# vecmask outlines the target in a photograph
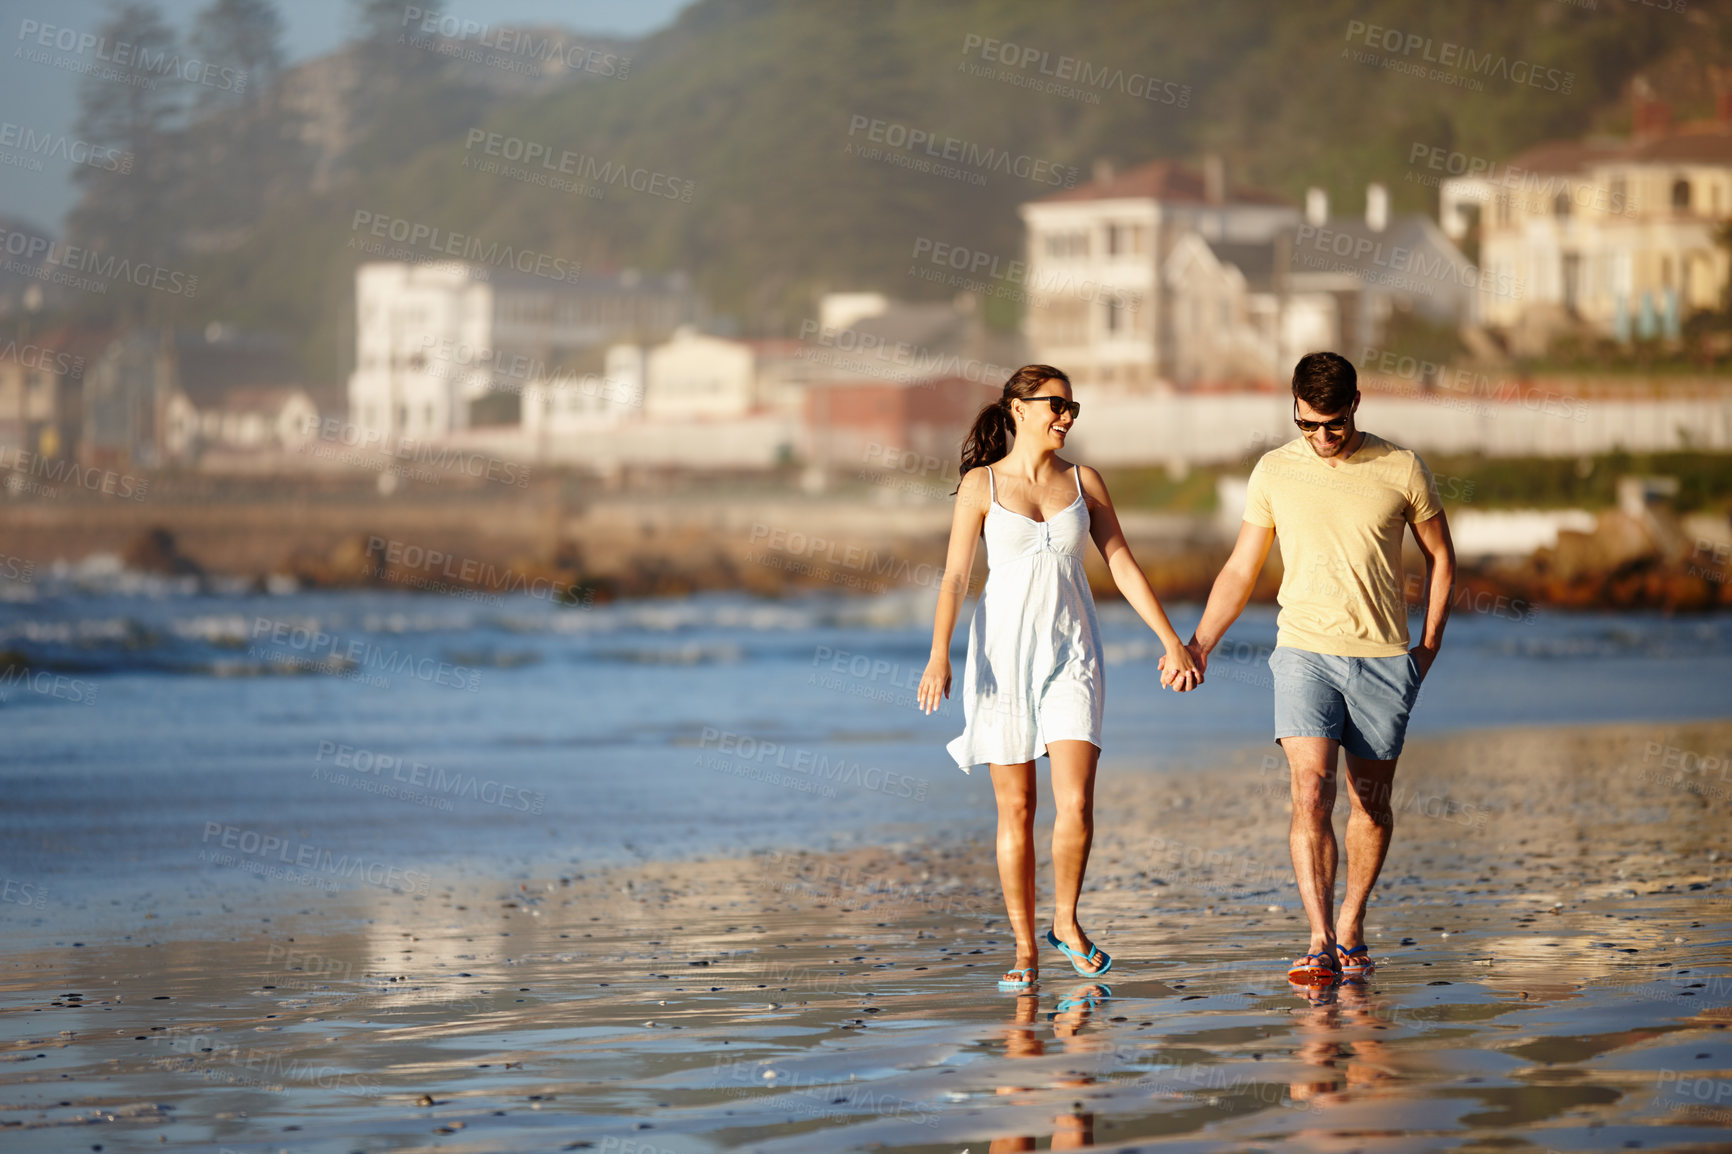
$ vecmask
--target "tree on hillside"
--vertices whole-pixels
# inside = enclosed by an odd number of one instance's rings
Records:
[[[284,106],[280,84],[283,62],[281,19],[270,0],[215,0],[197,16],[191,43],[200,59],[228,72],[218,74],[225,81],[198,87],[196,102],[200,115],[189,131],[189,151],[196,167],[186,191],[197,227],[218,235],[255,222],[262,216],[274,191],[279,193],[302,171],[305,152],[295,119]]]
[[[176,56],[176,38],[155,4],[138,2],[119,6],[98,31],[107,43],[125,43],[135,47],[127,56],[85,76],[79,90],[78,136],[115,163],[79,165],[73,177],[83,188],[81,201],[68,217],[68,232],[80,243],[100,252],[159,263],[173,250],[177,227],[175,197],[178,161],[175,139],[183,111],[183,83],[165,64]]]
[[[192,46],[202,59],[237,70],[242,81],[234,85],[213,84],[202,87],[198,94],[199,105],[241,106],[261,103],[275,85],[283,65],[281,18],[270,0],[215,0],[197,16],[192,36]]]
[[[438,34],[419,31],[429,18],[436,24],[442,8],[441,0],[429,0],[412,10],[396,0],[353,0],[358,36],[349,48],[355,57],[354,81],[347,95],[351,143],[343,166],[357,173],[402,163],[423,149],[476,124],[488,102],[483,93],[459,81],[446,58],[431,47],[439,42]],[[411,19],[408,14],[418,9],[420,14]]]

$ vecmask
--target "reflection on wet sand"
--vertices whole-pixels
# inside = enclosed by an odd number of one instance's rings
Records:
[[[1308,1004],[1292,1015],[1299,1041],[1294,1054],[1319,1071],[1316,1076],[1290,1082],[1291,1100],[1325,1107],[1345,1102],[1359,1092],[1375,1088],[1396,1078],[1392,1058],[1377,1033],[1387,1028],[1393,1004],[1367,990],[1362,982],[1344,982],[1335,986],[1311,987],[1293,986]]]
[[[1093,1048],[1083,1044],[1083,1032],[1092,1014],[1111,996],[1111,988],[1101,983],[1091,983],[1073,990],[1059,1001],[1056,1008],[1045,1016],[1046,1027],[1065,1052],[1082,1053]],[[1037,996],[1032,993],[1017,997],[1012,1023],[1003,1030],[1005,1059],[1041,1058],[1047,1054]],[[1094,1114],[1080,1112],[1064,1112],[1052,1117],[1051,1150],[1079,1149],[1094,1146]],[[1007,1154],[1038,1149],[1035,1135],[993,1138],[988,1147],[990,1154]],[[1094,1085],[1094,1077],[1057,1078],[1051,1085],[1059,1089],[1077,1089]],[[1031,1095],[1033,1087],[1001,1084],[995,1092],[1004,1095]]]
[[[994,986],[1015,945],[999,913],[991,845],[912,843],[824,854],[677,862],[506,879],[486,875],[423,895],[361,889],[318,900],[262,888],[205,917],[111,913],[133,937],[85,949],[56,936],[11,950],[0,1009],[16,1040],[0,1082],[0,1128],[8,1154],[58,1154],[73,1127],[103,1126],[109,1150],[159,1144],[275,1150],[295,1127],[294,1150],[410,1149],[459,1132],[468,1150],[742,1150],[794,1154],[816,1150],[1217,1149],[1721,1149],[1732,1090],[1732,1002],[1723,803],[1680,792],[1666,809],[1652,782],[1623,768],[1653,737],[1611,727],[1586,739],[1572,732],[1462,739],[1417,751],[1414,769],[1495,812],[1483,833],[1414,817],[1402,831],[1366,927],[1380,965],[1365,982],[1295,991],[1284,975],[1305,925],[1289,890],[1257,890],[1238,866],[1284,852],[1286,818],[1219,775],[1103,786],[1115,816],[1097,841],[1090,925],[1117,960],[1111,982],[1067,979],[1007,999]],[[1174,830],[1173,797],[1187,798],[1182,836],[1218,855],[1220,875],[1161,870],[1160,884],[1115,884],[1150,867],[1143,830]],[[1732,744],[1732,724],[1687,739],[1695,749]],[[834,892],[807,883],[836,873],[865,881]]]

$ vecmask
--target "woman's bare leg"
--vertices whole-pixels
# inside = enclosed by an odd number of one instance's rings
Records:
[[[1068,946],[1086,954],[1093,943],[1085,937],[1077,918],[1077,905],[1092,845],[1094,785],[1099,749],[1089,741],[1065,740],[1048,743],[1047,750],[1051,762],[1056,811],[1052,845],[1055,881],[1055,906],[1053,933]],[[1101,963],[1097,960],[1092,964],[1081,962],[1083,970],[1093,973]]]
[[[1035,858],[1032,841],[1036,782],[1034,762],[1011,765],[993,764],[989,766],[997,804],[997,860],[1007,915],[1017,940],[1015,968],[1034,967],[1038,964],[1038,948],[1034,933],[1036,897]],[[1004,980],[1016,981],[1025,976],[1007,973]]]

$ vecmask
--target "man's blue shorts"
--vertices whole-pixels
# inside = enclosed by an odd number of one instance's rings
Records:
[[[1416,660],[1410,653],[1386,657],[1361,658],[1321,654],[1288,646],[1278,646],[1268,659],[1274,682],[1275,740],[1299,735],[1335,738],[1348,753],[1364,759],[1383,760],[1396,758],[1402,749],[1409,716],[1418,694],[1421,679]]]

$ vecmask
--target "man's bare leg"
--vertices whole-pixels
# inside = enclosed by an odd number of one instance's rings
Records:
[[[1346,832],[1347,879],[1345,895],[1335,922],[1335,941],[1345,949],[1364,945],[1363,927],[1366,905],[1386,857],[1392,839],[1393,825],[1392,782],[1398,759],[1372,760],[1346,754],[1346,764],[1351,806]]]
[[[1285,737],[1280,740],[1290,766],[1292,813],[1290,828],[1290,850],[1298,889],[1310,927],[1309,953],[1332,953],[1334,942],[1332,909],[1338,850],[1332,824],[1332,814],[1336,798],[1336,769],[1338,741],[1329,737]]]

